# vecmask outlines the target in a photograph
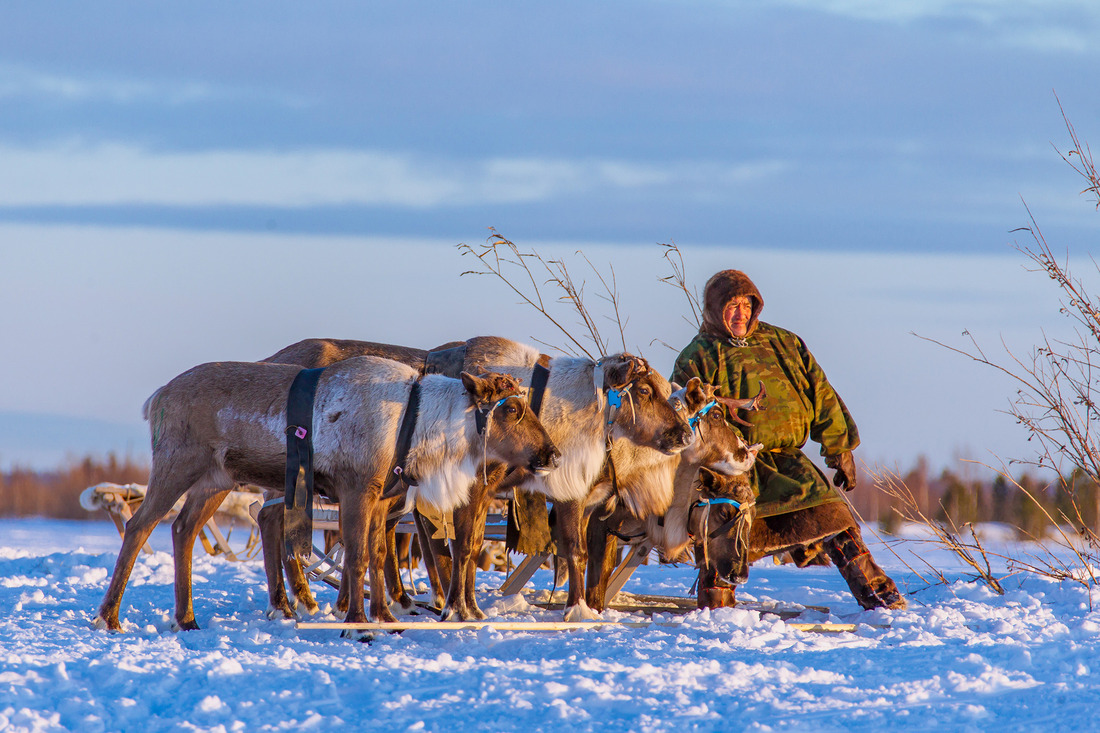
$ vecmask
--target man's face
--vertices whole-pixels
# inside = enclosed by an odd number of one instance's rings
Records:
[[[752,312],[752,299],[747,296],[735,296],[726,305],[723,312],[724,323],[731,334],[736,337],[743,337],[747,335]]]

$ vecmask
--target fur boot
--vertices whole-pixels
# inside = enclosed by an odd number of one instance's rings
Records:
[[[858,527],[854,526],[826,540],[823,544],[829,557],[844,577],[852,593],[864,609],[880,608],[903,609],[907,607],[907,603],[895,584],[874,561],[867,546],[862,539]]]

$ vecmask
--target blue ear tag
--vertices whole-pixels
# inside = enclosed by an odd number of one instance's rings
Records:
[[[617,408],[621,406],[622,402],[622,395],[623,391],[615,389],[610,389],[607,394],[608,405]]]

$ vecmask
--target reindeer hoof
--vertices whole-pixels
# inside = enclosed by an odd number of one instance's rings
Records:
[[[582,600],[577,604],[567,609],[564,616],[564,620],[568,622],[591,621],[598,620],[599,616]]]
[[[390,611],[396,613],[407,613],[411,611],[415,608],[415,604],[410,597],[406,596],[402,598],[393,600],[389,606]]]
[[[295,618],[294,612],[289,605],[285,606],[281,606],[269,605],[264,613],[265,617],[271,620],[284,619],[291,619]]]
[[[177,620],[174,624],[175,630],[184,631],[199,630],[200,628],[194,619],[190,619],[181,622]]]
[[[104,630],[111,632],[122,632],[121,624],[115,619],[113,623],[107,619],[102,615],[98,615],[92,620],[91,625],[93,629]]]
[[[371,643],[375,637],[375,633],[368,630],[356,629],[347,629],[341,632],[341,638],[362,643]]]
[[[331,607],[326,606],[326,609],[322,609],[319,605],[313,604],[312,608],[308,607],[303,607],[296,609],[296,616],[292,616],[289,618],[311,618],[331,612]]]

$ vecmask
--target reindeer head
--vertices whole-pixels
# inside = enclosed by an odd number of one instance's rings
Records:
[[[765,394],[762,384],[759,394],[754,398],[739,400],[718,397],[713,386],[702,382],[698,377],[692,377],[684,388],[674,384],[670,402],[677,411],[686,416],[696,438],[683,453],[683,459],[693,464],[704,465],[730,475],[742,473],[750,469],[762,445],[748,446],[737,431],[730,426],[722,409],[714,409],[723,403],[739,409],[762,409],[757,405]]]
[[[624,353],[603,358],[597,365],[597,370],[602,370],[602,379],[607,401],[607,431],[609,438],[623,438],[639,445],[658,450],[669,455],[681,452],[692,440],[692,432],[685,416],[676,411],[668,400],[671,394],[671,386],[662,376],[650,368],[643,358]]]
[[[718,585],[738,585],[748,580],[750,528],[755,516],[755,500],[749,477],[743,473],[735,476],[727,475],[702,467],[698,473],[693,487],[697,493],[689,515],[689,533],[693,540],[696,565],[700,570],[700,578],[711,578]],[[700,587],[700,598],[708,590]]]
[[[533,411],[529,409],[522,389],[516,379],[509,375],[489,372],[478,377],[463,371],[460,376],[474,406],[479,434],[483,436],[486,458],[500,461],[512,466],[526,468],[535,473],[544,474],[559,466],[561,455]]]

